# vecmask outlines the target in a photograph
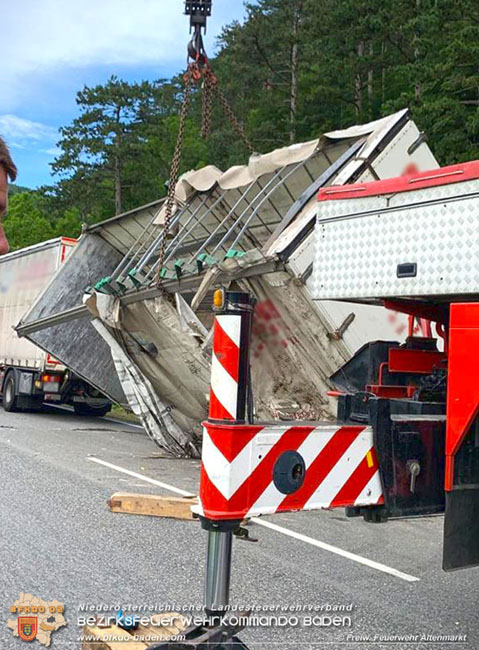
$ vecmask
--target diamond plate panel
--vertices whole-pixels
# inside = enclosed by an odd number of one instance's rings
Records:
[[[479,181],[475,180],[386,196],[324,201],[320,204],[315,236],[316,242],[312,281],[312,291],[314,299],[368,299],[394,297],[445,295],[461,295],[479,292]],[[397,265],[406,263],[417,263],[417,277],[397,278]]]

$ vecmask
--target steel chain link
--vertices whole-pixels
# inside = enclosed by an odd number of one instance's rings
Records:
[[[179,174],[186,121],[191,101],[191,89],[195,68],[195,64],[190,64],[185,75],[185,84],[184,97],[180,115],[179,127],[176,145],[171,165],[169,183],[165,211],[165,218],[163,230],[163,236],[161,242],[158,260],[158,264],[155,281],[158,286],[161,284],[162,278],[161,274],[164,262],[166,250],[167,240],[175,199],[175,192]]]
[[[243,127],[237,118],[232,109],[228,101],[225,96],[218,83],[213,86],[216,91],[220,105],[221,105],[226,116],[230,122],[234,130],[237,135],[244,143],[251,153],[253,153],[254,149],[251,143],[247,137]]]
[[[202,118],[201,136],[207,139],[211,130],[211,120],[213,92],[216,91],[220,105],[238,137],[242,140],[250,152],[254,152],[253,146],[247,137],[242,125],[236,117],[230,105],[218,84],[218,80],[207,64],[202,70],[197,63],[190,63],[184,77],[185,81],[184,97],[180,115],[179,129],[174,153],[171,164],[170,175],[165,211],[165,218],[162,238],[159,253],[155,281],[157,286],[161,286],[162,278],[162,272],[166,251],[167,240],[175,199],[175,191],[178,180],[187,117],[191,101],[191,89],[193,80],[198,81],[203,75]]]
[[[208,139],[211,131],[212,98],[214,82],[210,74],[205,74],[204,79],[202,93],[202,122],[201,135],[205,140]]]

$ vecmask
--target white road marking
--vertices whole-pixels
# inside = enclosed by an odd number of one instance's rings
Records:
[[[421,579],[375,561],[339,548],[313,538],[261,519],[257,517],[252,517],[251,521],[258,525],[262,526],[321,549],[343,557],[408,582],[415,582]],[[97,463],[109,468],[171,491],[186,497],[191,497],[196,495],[173,486],[156,480],[146,476],[107,462],[95,457],[87,457],[88,461]]]
[[[378,570],[409,582],[415,582],[420,580],[419,578],[402,572],[388,566],[331,545],[302,534],[290,530],[259,518],[254,517],[250,520],[259,525],[312,545],[322,549],[341,556],[374,569]]]
[[[100,422],[103,421],[114,423],[121,425],[126,425],[126,426],[144,430],[144,428],[142,425],[136,424],[132,422],[121,420],[119,420],[107,417],[103,417],[99,419]]]
[[[186,497],[195,496],[191,493],[143,475],[110,463],[94,457],[88,457],[87,460],[104,466],[117,471],[128,475],[146,482],[171,491]]]
[[[144,430],[144,428],[142,425],[131,422],[124,420],[119,420],[109,417],[103,416],[95,419],[99,422],[109,422],[127,426]],[[73,413],[74,411],[72,407],[64,405],[60,405],[48,402],[44,402],[45,405],[61,410]],[[81,417],[89,417],[87,415]]]

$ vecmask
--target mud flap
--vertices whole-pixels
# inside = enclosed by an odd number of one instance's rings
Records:
[[[466,486],[456,487],[446,493],[446,506],[444,526],[443,561],[443,570],[448,571],[475,566],[479,565],[479,486]]]

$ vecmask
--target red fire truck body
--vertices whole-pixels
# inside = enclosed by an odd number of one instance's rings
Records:
[[[313,276],[314,299],[380,304],[410,316],[410,331],[406,342],[374,341],[364,346],[331,379],[338,405],[337,422],[255,422],[249,371],[249,349],[255,298],[240,292],[217,292],[209,420],[205,424],[200,493],[200,512],[204,527],[213,534],[230,534],[243,518],[283,511],[346,507],[348,516],[362,515],[369,521],[384,521],[393,517],[445,512],[443,568],[449,570],[479,564],[479,372],[479,261],[479,161],[373,183],[324,188],[320,191]],[[207,590],[207,603],[221,602],[221,598]]]

